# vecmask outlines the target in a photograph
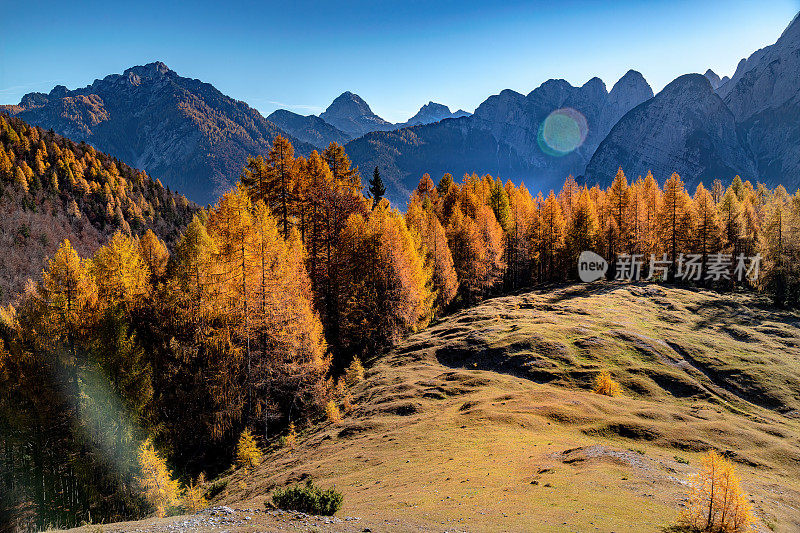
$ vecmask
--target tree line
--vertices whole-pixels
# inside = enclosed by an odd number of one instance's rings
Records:
[[[170,249],[152,230],[138,236],[120,230],[90,257],[81,257],[66,240],[17,303],[0,311],[0,421],[2,425],[2,483],[6,512],[24,527],[69,526],[83,522],[139,517],[153,510],[136,481],[142,469],[135,455],[145,440],[167,456],[176,475],[188,484],[200,474],[215,475],[232,463],[237,439],[244,429],[268,443],[286,429],[316,418],[349,393],[341,373],[359,358],[370,358],[455,307],[471,305],[491,295],[536,284],[571,281],[577,277],[577,259],[582,250],[594,250],[608,258],[631,253],[659,255],[700,254],[703,260],[720,251],[764,255],[764,273],[753,285],[771,292],[779,304],[797,304],[797,238],[800,195],[736,179],[726,188],[716,179],[709,190],[700,184],[692,197],[675,173],[661,188],[650,173],[630,183],[621,169],[609,188],[583,186],[569,176],[560,192],[534,196],[524,187],[489,176],[465,175],[459,184],[447,173],[435,184],[426,173],[411,196],[405,214],[389,206],[378,168],[373,174],[365,197],[360,175],[339,144],[301,158],[295,155],[291,143],[278,136],[267,156],[248,159],[239,183],[212,208],[198,211]]]

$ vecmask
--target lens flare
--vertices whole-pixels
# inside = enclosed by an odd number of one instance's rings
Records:
[[[537,139],[541,150],[548,155],[559,157],[570,153],[582,145],[586,138],[588,131],[588,123],[583,114],[572,108],[561,108],[550,113],[544,121],[540,124]]]

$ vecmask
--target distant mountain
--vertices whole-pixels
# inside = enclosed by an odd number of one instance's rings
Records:
[[[396,129],[395,125],[374,114],[367,103],[359,96],[351,92],[347,91],[336,98],[320,116],[321,119],[354,138],[373,131],[382,131]]]
[[[267,117],[268,120],[292,136],[319,149],[324,149],[332,142],[343,144],[352,139],[352,137],[319,117],[314,115],[305,116],[282,109],[274,112]]]
[[[372,112],[368,105],[357,95],[347,92],[337,98],[320,117],[312,115],[305,116],[286,110],[277,110],[266,118],[295,138],[313,145],[318,149],[324,149],[332,142],[343,144],[355,138],[374,131],[388,131],[417,125],[433,123],[448,118],[457,118],[471,115],[462,109],[454,113],[445,105],[431,102],[425,105],[407,122],[393,124],[380,118]],[[334,124],[344,127],[345,131],[338,128]]]
[[[56,132],[77,141],[86,141],[97,148],[149,173],[199,203],[213,203],[220,192],[230,187],[238,177],[248,156],[267,152],[274,136],[284,132],[246,104],[226,96],[211,85],[198,80],[181,77],[160,61],[127,69],[122,75],[112,74],[85,87],[71,91],[62,86],[55,87],[49,94],[33,93],[25,95],[18,106],[2,106],[10,113],[30,123]],[[314,147],[286,134],[300,153],[308,153]]]
[[[460,118],[466,116],[470,116],[470,113],[459,109],[456,113],[451,112],[448,106],[430,101],[428,104],[423,105],[417,113],[406,122],[397,126],[407,127],[433,123],[449,118]]]
[[[771,186],[780,183],[794,190],[800,185],[800,16],[798,15],[775,43],[756,52],[747,59],[740,62],[731,80],[720,88],[720,94],[736,119],[738,132],[746,151],[752,155],[757,169],[757,178]]]
[[[716,93],[707,77],[699,74],[688,74],[678,78],[666,86],[658,95],[627,113],[613,128],[597,149],[587,167],[584,180],[588,184],[599,183],[605,185],[612,180],[620,165],[631,180],[651,170],[655,178],[662,182],[674,172],[679,174],[691,190],[701,180],[708,182],[719,177],[725,182],[729,181],[737,174],[747,178],[755,175],[755,167],[737,138],[734,116]]]
[[[511,90],[506,90],[485,100],[471,116],[454,119],[446,119],[434,124],[417,126],[392,132],[375,132],[346,144],[347,153],[362,169],[379,166],[388,185],[388,197],[395,202],[405,203],[408,191],[413,190],[422,173],[429,172],[436,180],[446,171],[457,176],[466,172],[489,173],[518,181],[524,180],[535,190],[559,186],[568,174],[582,174],[595,149],[619,118],[632,108],[653,96],[652,89],[638,72],[630,71],[608,92],[602,80],[594,78],[580,87],[574,87],[563,80],[549,80],[526,96]],[[549,147],[541,135],[544,122],[554,111],[557,116],[553,123],[557,134],[569,134],[576,130],[581,135],[567,151],[558,151],[564,146]]]

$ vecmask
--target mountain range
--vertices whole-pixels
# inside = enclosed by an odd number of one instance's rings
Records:
[[[291,135],[320,149],[324,149],[331,142],[342,144],[373,131],[390,131],[412,126],[434,123],[449,118],[458,118],[471,115],[467,111],[459,110],[454,113],[445,105],[433,102],[423,105],[417,113],[406,122],[393,124],[375,114],[364,100],[356,94],[348,91],[337,97],[325,111],[318,116],[312,115],[305,116],[281,109],[271,114],[266,118]]]
[[[346,144],[347,153],[362,168],[379,167],[392,189],[388,197],[395,199],[405,198],[425,171],[438,178],[447,171],[457,175],[474,172],[527,181],[538,188],[554,187],[569,174],[581,175],[596,148],[620,117],[632,108],[653,96],[652,90],[639,72],[629,71],[608,92],[602,80],[594,78],[577,88],[562,80],[549,80],[526,95],[507,89],[485,101],[470,116],[388,132],[373,132]],[[550,114],[561,109],[578,111],[574,117],[586,125],[585,137],[580,145],[568,153],[558,153],[547,146],[542,138],[540,127]]]
[[[737,173],[745,179],[795,188],[800,184],[800,22],[796,17],[774,45],[765,47],[740,62],[733,77],[719,77],[714,71],[680,76],[655,95],[643,75],[631,69],[608,90],[598,77],[576,87],[563,80],[548,80],[526,95],[508,89],[489,97],[471,114],[461,110],[454,113],[445,105],[429,102],[405,123],[392,123],[376,115],[362,98],[349,91],[338,96],[322,114],[305,116],[279,109],[266,118],[246,104],[222,94],[210,84],[180,76],[160,62],[134,67],[73,91],[57,85],[49,94],[29,93],[16,105],[0,106],[5,112],[78,141],[84,141],[137,167],[198,202],[210,203],[237,179],[248,155],[267,154],[272,139],[280,133],[292,142],[297,153],[305,155],[332,142],[341,143],[365,176],[379,166],[391,201],[402,205],[422,174],[428,172],[437,180],[442,174],[487,173],[521,182],[535,191],[558,187],[569,173],[588,184],[610,182],[620,165],[631,179],[651,169],[659,181],[677,171],[689,187],[718,178],[727,181]]]

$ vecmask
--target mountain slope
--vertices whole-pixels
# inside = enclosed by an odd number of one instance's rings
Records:
[[[30,123],[56,132],[76,141],[86,141],[97,148],[149,173],[197,202],[211,203],[238,178],[248,156],[267,152],[274,136],[283,132],[246,104],[226,96],[211,85],[198,80],[181,77],[161,62],[128,68],[122,75],[113,74],[86,87],[70,91],[62,86],[55,87],[49,94],[33,93],[24,96],[18,106],[5,106],[7,111]],[[308,144],[292,139],[297,151],[307,153],[313,148]]]
[[[728,181],[738,174],[746,178],[756,175],[755,167],[737,138],[734,116],[715,92],[707,78],[699,74],[689,74],[678,78],[666,86],[658,95],[627,113],[614,127],[597,149],[586,169],[584,182],[606,184],[612,180],[620,165],[632,180],[651,169],[657,180],[665,180],[675,171],[681,176],[691,190],[701,180],[709,182],[716,178]]]
[[[348,143],[345,148],[351,160],[362,169],[379,168],[387,190],[386,196],[394,205],[404,206],[421,176],[428,172],[436,180],[448,171],[457,177],[477,170],[503,176],[519,176],[526,168],[526,164],[511,146],[499,142],[490,132],[474,127],[470,116],[457,119],[445,119],[438,123],[407,128],[386,132],[373,132]]]
[[[798,315],[769,309],[760,298],[683,290],[650,284],[632,285],[604,283],[547,289],[493,299],[443,319],[374,362],[365,382],[354,391],[355,411],[339,426],[324,423],[305,431],[294,453],[278,448],[254,474],[235,473],[219,501],[245,507],[258,506],[271,488],[308,474],[325,487],[333,484],[345,494],[343,515],[392,520],[394,531],[452,528],[480,531],[661,531],[676,521],[689,474],[696,469],[702,452],[714,447],[733,459],[754,502],[756,515],[782,533],[798,530],[800,520],[795,510],[800,501],[800,423],[798,419],[800,370]],[[590,392],[594,378],[602,370],[609,370],[624,388],[621,397],[610,398]]]
[[[368,104],[356,94],[348,91],[338,96],[320,116],[321,119],[354,138],[358,137],[373,131],[396,129],[394,125],[373,113]]]
[[[68,238],[80,255],[88,256],[118,230],[139,235],[151,229],[169,244],[174,243],[180,232],[199,208],[184,197],[170,191],[146,175],[87,145],[75,143],[67,139],[28,125],[19,119],[0,115],[0,248],[4,253],[0,254],[0,305],[9,302],[23,289],[28,278],[38,279],[48,257],[52,257],[63,240]],[[15,162],[8,168],[4,163],[13,152]]]
[[[559,186],[568,174],[582,174],[595,149],[618,119],[634,106],[652,97],[652,90],[639,72],[630,71],[618,81],[609,93],[601,80],[595,78],[580,87],[574,87],[563,80],[549,80],[526,96],[507,89],[483,102],[472,116],[386,133],[376,132],[348,143],[346,149],[351,158],[362,168],[379,167],[390,186],[388,196],[394,201],[405,200],[405,193],[415,187],[423,172],[429,172],[436,180],[444,171],[458,175],[466,172],[489,173],[518,181],[524,180],[535,190]],[[554,111],[556,115],[554,137],[566,136],[568,141],[571,128],[581,129],[581,139],[575,139],[569,150],[560,151],[548,145],[541,130],[546,120]]]
[[[274,112],[267,117],[268,120],[292,136],[301,141],[312,145],[318,149],[325,149],[332,141],[343,145],[352,138],[352,137],[315,115],[304,116],[290,111],[281,109]]]
[[[650,284],[599,284],[557,287],[489,300],[445,318],[370,363],[365,380],[352,389],[355,409],[339,425],[322,421],[301,431],[295,449],[271,446],[261,466],[248,471],[238,470],[214,484],[222,489],[212,503],[232,507],[225,526],[233,531],[303,529],[326,531],[571,531],[662,532],[675,522],[684,502],[688,480],[704,452],[713,448],[733,459],[758,518],[755,531],[789,533],[800,529],[800,451],[797,389],[800,384],[800,339],[797,314],[772,309],[756,296],[682,290]],[[278,511],[259,512],[274,489],[310,477],[321,487],[333,486],[345,495],[339,522]],[[202,514],[176,518],[105,526],[103,530],[210,531],[216,526],[211,516]],[[606,369],[622,384],[623,395],[611,398],[591,392],[593,378]]]

